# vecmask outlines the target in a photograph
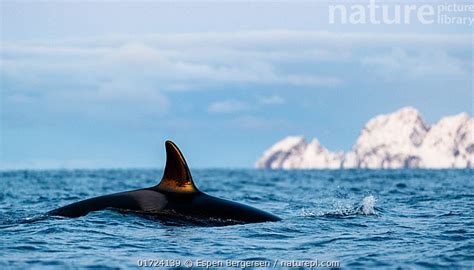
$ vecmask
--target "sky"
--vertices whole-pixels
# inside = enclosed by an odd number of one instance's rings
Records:
[[[406,24],[366,23],[329,23],[329,2],[325,1],[226,1],[222,2],[184,1],[173,2],[123,1],[2,1],[0,5],[1,19],[1,50],[0,169],[101,168],[161,168],[165,162],[164,141],[170,138],[180,147],[192,168],[251,168],[262,152],[287,135],[303,135],[310,139],[315,137],[330,150],[349,150],[366,122],[375,115],[392,112],[408,105],[419,110],[426,122],[433,124],[443,116],[473,111],[473,42],[472,27],[466,24],[422,23],[415,18]],[[454,17],[472,17],[472,13],[460,11],[445,14]],[[425,1],[435,8],[446,1]],[[447,1],[461,5],[462,1]],[[367,6],[368,1],[358,1]]]

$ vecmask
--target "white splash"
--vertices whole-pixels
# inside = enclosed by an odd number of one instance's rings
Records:
[[[309,209],[303,208],[301,211],[301,215],[304,217],[316,217],[324,215],[324,213],[320,211],[316,211]]]
[[[375,209],[376,198],[372,195],[370,195],[363,198],[362,203],[361,212],[365,215],[372,215],[376,214]]]

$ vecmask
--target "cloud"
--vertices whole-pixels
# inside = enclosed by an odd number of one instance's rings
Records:
[[[262,96],[258,97],[258,102],[263,105],[280,105],[285,103],[285,101],[281,96],[277,95],[273,95],[269,96]]]
[[[255,116],[239,116],[232,121],[232,125],[247,129],[264,130],[272,129],[285,130],[291,127],[291,124],[287,121],[283,119],[279,119],[267,118]]]
[[[2,96],[4,100],[3,111],[7,118],[17,121],[21,118],[45,118],[65,114],[87,116],[94,118],[113,118],[118,121],[141,117],[159,117],[168,113],[172,101],[169,97],[177,92],[194,91],[228,91],[236,86],[259,91],[257,101],[241,101],[229,99],[212,103],[206,110],[211,113],[224,113],[243,112],[265,106],[282,104],[286,101],[278,95],[267,95],[263,92],[273,88],[282,91],[296,91],[301,88],[316,91],[334,91],[353,84],[364,83],[372,77],[364,74],[377,74],[378,84],[394,80],[423,80],[426,75],[439,76],[445,74],[465,80],[472,71],[471,50],[472,41],[470,35],[454,34],[444,35],[428,34],[338,33],[303,31],[249,31],[241,32],[107,36],[57,40],[4,42],[1,49]],[[38,110],[36,115],[25,113],[33,109]]]
[[[218,101],[211,103],[208,107],[207,111],[211,113],[230,113],[243,112],[258,109],[264,106],[280,105],[285,103],[285,100],[281,96],[277,95],[271,95],[269,96],[256,96],[255,100],[245,101],[235,99]]]
[[[467,76],[471,73],[472,67],[467,62],[449,55],[445,51],[437,50],[426,50],[412,52],[399,48],[395,48],[389,52],[382,54],[369,56],[361,58],[361,65],[370,67],[378,73],[383,72],[382,74],[388,75],[393,78],[395,74],[411,78],[419,78],[429,76]]]
[[[249,105],[243,102],[235,100],[227,100],[223,101],[218,101],[211,104],[208,108],[208,112],[213,113],[229,113],[245,111],[250,109]]]
[[[212,43],[209,48],[191,47],[181,50],[170,48],[166,44],[160,44],[146,38],[140,41],[126,41],[118,46],[97,47],[93,43],[83,47],[74,47],[55,44],[49,46],[36,44],[24,45],[8,45],[3,48],[2,53],[4,70],[9,74],[17,72],[23,73],[30,72],[37,73],[47,71],[51,73],[68,71],[75,74],[100,78],[121,75],[125,72],[128,77],[137,76],[147,80],[160,81],[162,89],[171,91],[175,89],[174,85],[180,85],[179,90],[186,90],[185,86],[200,84],[210,85],[223,82],[228,83],[305,85],[310,86],[330,86],[339,84],[340,80],[334,76],[326,76],[315,74],[294,74],[287,72],[281,72],[272,61],[281,61],[290,58],[291,53],[285,52],[275,52],[271,55],[259,50],[255,52],[236,48],[213,48]],[[193,42],[199,42],[198,38]]]
[[[403,50],[426,51],[426,56],[440,51],[446,55],[445,59],[440,58],[439,70],[450,69],[452,65],[442,65],[444,60],[452,63],[453,59],[465,63],[467,60],[455,55],[460,51],[470,52],[471,40],[469,35],[433,35],[362,33],[337,33],[302,31],[250,31],[244,32],[173,34],[159,34],[135,36],[111,36],[88,38],[8,43],[4,44],[1,51],[2,67],[6,79],[14,79],[33,84],[51,79],[57,74],[63,74],[68,77],[70,82],[77,83],[89,82],[93,84],[100,81],[129,78],[146,82],[164,91],[183,91],[205,89],[224,84],[250,84],[324,88],[332,88],[349,83],[344,70],[331,68],[331,66],[356,64],[368,68],[391,68],[386,65],[377,65],[376,61],[388,61],[396,56],[385,56],[396,48]],[[410,55],[411,61],[429,65],[429,59],[418,52]],[[410,61],[400,62],[401,68],[413,66]],[[293,66],[308,67],[296,69]]]
[[[130,127],[139,126],[150,119],[158,119],[167,113],[170,103],[167,97],[158,89],[142,83],[118,79],[114,81],[101,82],[95,88],[77,89],[60,89],[45,91],[16,91],[4,96],[2,111],[6,126],[20,126],[57,125],[85,119],[89,122],[100,122],[109,125],[121,125],[125,124]]]
[[[466,42],[470,42],[470,34],[426,34],[412,33],[340,32],[308,31],[283,30],[267,30],[269,31],[221,32],[207,32],[139,35],[103,35],[86,38],[86,37],[51,40],[26,41],[17,45],[41,45],[45,47],[57,46],[65,48],[89,48],[94,49],[110,47],[118,47],[131,41],[149,44],[153,47],[158,47],[168,50],[178,52],[184,49],[202,50],[211,48],[232,49],[248,51],[269,49],[286,51],[293,50],[343,47],[372,47],[389,46],[394,44],[411,47],[415,45],[435,45],[435,47],[455,47],[466,46]]]
[[[108,164],[102,166],[112,168],[117,167],[117,165],[112,163],[110,160],[101,160],[79,159],[63,159],[59,160],[53,159],[47,159],[41,160],[35,159],[37,160],[27,160],[12,162],[6,162],[2,160],[0,167],[0,171],[13,170],[36,170],[59,169],[75,169],[80,168],[85,169],[92,168],[97,168],[97,164]]]

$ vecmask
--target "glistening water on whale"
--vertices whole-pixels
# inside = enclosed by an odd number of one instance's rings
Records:
[[[73,217],[80,217],[94,211],[98,211],[110,208],[122,211],[126,211],[164,219],[175,218],[217,222],[222,223],[252,223],[282,220],[277,216],[250,206],[214,197],[201,192],[194,184],[191,174],[183,155],[176,145],[170,141],[166,141],[165,145],[167,158],[163,176],[160,183],[153,187],[118,193],[87,199],[51,211],[47,214],[56,216]]]

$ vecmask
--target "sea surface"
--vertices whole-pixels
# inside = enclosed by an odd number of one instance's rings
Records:
[[[175,224],[110,210],[95,212],[80,218],[49,217],[44,215],[49,210],[87,198],[111,193],[153,186],[161,179],[162,170],[62,170],[40,171],[0,171],[0,269],[85,268],[136,268],[140,265],[154,264],[167,267],[217,263],[235,263],[237,267],[268,262],[273,266],[302,266],[321,262],[346,268],[375,268],[379,269],[412,268],[474,268],[474,182],[472,170],[319,170],[310,171],[222,170],[193,170],[193,177],[199,189],[211,195],[251,205],[280,216],[283,220],[278,222],[224,226],[201,226],[189,224]]]

